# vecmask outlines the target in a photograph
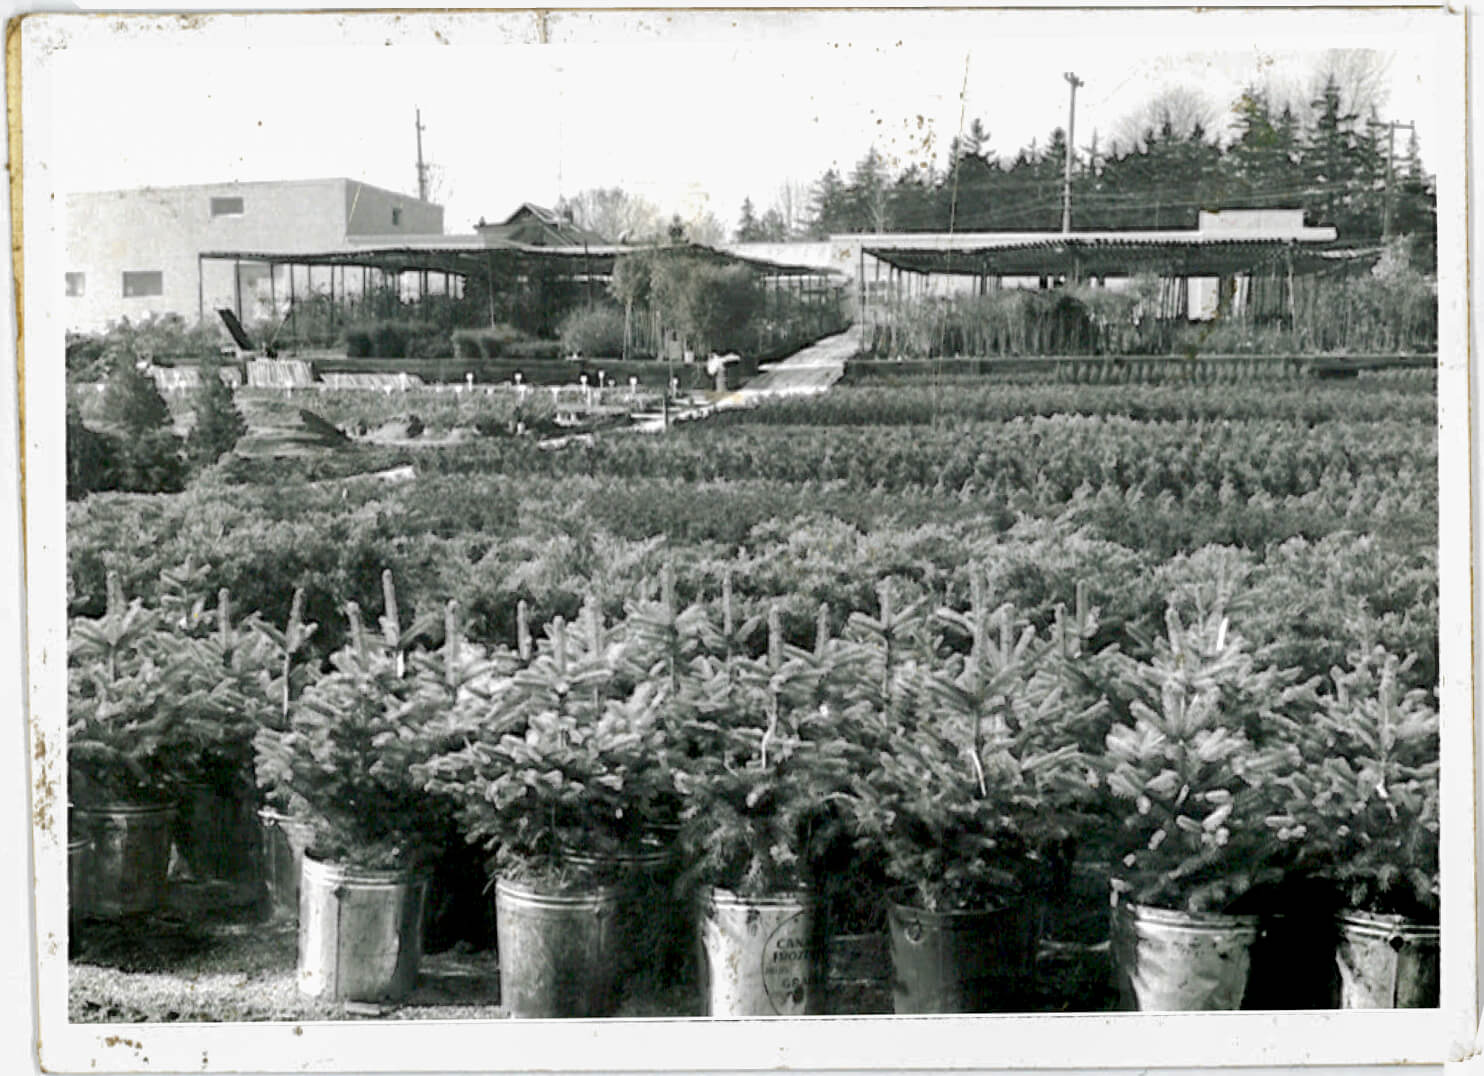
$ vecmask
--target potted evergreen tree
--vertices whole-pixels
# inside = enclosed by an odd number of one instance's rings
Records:
[[[1142,662],[1120,656],[1115,666],[1129,720],[1116,722],[1108,733],[1101,767],[1114,849],[1113,955],[1124,1005],[1157,1011],[1240,1008],[1247,985],[1251,950],[1259,929],[1259,919],[1239,903],[1255,888],[1278,879],[1286,868],[1282,847],[1266,823],[1278,801],[1279,782],[1298,766],[1298,751],[1278,733],[1281,713],[1309,698],[1313,684],[1299,682],[1297,671],[1261,668],[1218,609],[1186,629],[1173,609],[1167,612],[1167,635],[1155,641],[1151,658]]]
[[[126,603],[116,574],[108,573],[106,612],[98,619],[74,618],[69,625],[68,729],[69,823],[75,836],[89,839],[86,892],[90,912],[110,917],[151,912],[164,903],[171,844],[171,819],[179,792],[182,761],[192,753],[178,704],[186,671],[174,639],[159,610],[146,609],[139,599]]]
[[[820,684],[830,676],[829,663],[813,653],[784,646],[779,612],[769,609],[767,652],[756,659],[739,654],[695,663],[695,688],[687,694],[686,750],[678,756],[678,782],[684,801],[681,835],[687,858],[686,884],[700,886],[698,913],[708,1013],[714,1016],[796,1015],[823,1011],[823,942],[816,881],[819,862],[842,828],[840,801],[848,784],[854,753],[842,736],[838,715],[819,701]],[[721,637],[732,637],[728,615]]]
[[[533,653],[522,631],[518,655],[496,655],[499,674],[483,692],[468,694],[452,714],[444,739],[453,746],[415,769],[424,786],[455,801],[466,838],[492,852],[503,1007],[517,1017],[602,1016],[614,1011],[622,929],[622,866],[653,848],[649,824],[674,792],[664,728],[659,719],[663,690],[646,681],[621,694],[614,688],[616,659],[599,632],[573,637],[563,619],[555,617]]]
[[[1345,1008],[1436,1007],[1439,999],[1439,721],[1424,689],[1403,690],[1398,681],[1411,662],[1379,648],[1354,656],[1349,668],[1331,670],[1332,688],[1309,719],[1289,725],[1304,762],[1281,780],[1286,796],[1280,813],[1268,821],[1280,839],[1297,843],[1296,869],[1319,877],[1335,889],[1339,908],[1335,941],[1339,1006]]]
[[[222,588],[213,614],[204,617],[199,606],[177,621],[186,630],[193,621],[210,628],[204,635],[181,632],[178,643],[184,672],[178,704],[184,731],[195,747],[182,762],[180,807],[176,820],[175,846],[197,880],[252,881],[258,864],[257,793],[254,775],[254,735],[265,719],[272,679],[270,656],[262,636],[247,624],[234,624],[230,595]]]
[[[888,626],[897,634],[915,633],[924,640],[896,676],[896,692],[879,704],[853,707],[852,737],[872,758],[855,776],[849,798],[853,825],[861,848],[881,857],[895,888],[889,905],[894,1005],[896,1012],[978,1012],[1020,1008],[1032,986],[1040,919],[1049,879],[1049,859],[1079,829],[1078,814],[1089,793],[1088,764],[1077,745],[1074,726],[1095,716],[1098,707],[1070,707],[1044,673],[1051,647],[1028,626],[1016,635],[1013,610],[1005,606],[991,618],[977,580],[969,615],[941,609],[938,618],[969,637],[968,653],[942,653],[924,610],[892,612],[884,594],[881,622],[858,621],[869,644],[884,647]],[[990,620],[999,621],[999,643],[990,640]]]
[[[287,793],[266,791],[258,813],[263,876],[268,895],[270,914],[298,916],[303,855],[312,837],[311,823],[290,813]],[[266,685],[268,704],[264,710],[262,726],[284,731],[288,729],[292,704],[318,671],[309,661],[301,660],[318,627],[303,620],[304,588],[295,589],[288,621],[282,631],[258,618],[250,624],[263,640],[272,674]]]
[[[432,626],[425,618],[401,630],[390,572],[383,577],[386,602],[381,639],[368,636],[355,603],[347,603],[351,640],[330,658],[331,669],[308,687],[292,706],[286,728],[262,727],[255,737],[257,778],[274,803],[286,804],[289,815],[308,824],[310,835],[302,866],[299,932],[299,988],[307,995],[370,1003],[397,1001],[414,988],[421,955],[429,864],[451,832],[451,806],[413,777],[413,771],[438,746],[437,731],[469,682],[482,674],[477,663],[470,662],[456,630],[447,631],[443,649],[431,653],[413,648],[412,642]]]

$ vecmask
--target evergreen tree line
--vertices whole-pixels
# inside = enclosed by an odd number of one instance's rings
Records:
[[[191,399],[194,421],[184,438],[175,432],[170,409],[151,376],[140,367],[135,352],[119,347],[101,357],[109,376],[103,384],[99,426],[87,426],[76,400],[69,399],[66,414],[67,466],[67,499],[78,500],[90,492],[109,490],[142,493],[182,491],[191,473],[211,466],[234,447],[247,432],[247,423],[235,403],[232,390],[220,379],[218,364],[209,360],[200,366],[200,383]]]
[[[1234,127],[1226,143],[1197,123],[1180,133],[1167,111],[1160,126],[1146,129],[1135,148],[1110,147],[1106,156],[1079,146],[1074,155],[1071,222],[1074,230],[1194,229],[1200,209],[1303,208],[1306,224],[1335,226],[1343,246],[1370,246],[1385,234],[1413,237],[1413,259],[1430,266],[1435,256],[1436,181],[1423,169],[1415,129],[1403,144],[1374,111],[1363,117],[1345,109],[1339,84],[1331,75],[1313,102],[1312,119],[1302,120],[1288,107],[1276,107],[1265,90],[1250,86],[1233,105]],[[975,120],[963,137],[952,140],[947,169],[916,166],[896,173],[873,145],[846,176],[831,167],[812,184],[809,211],[802,227],[787,228],[776,206],[759,216],[750,199],[744,202],[735,238],[739,241],[778,241],[873,231],[1033,231],[1061,229],[1066,136],[1058,127],[1041,147],[1034,142],[1007,160],[993,150],[982,121]],[[1388,155],[1393,156],[1388,195]]]

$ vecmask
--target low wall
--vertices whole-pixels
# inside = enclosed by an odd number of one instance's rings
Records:
[[[472,375],[474,382],[481,384],[511,383],[518,372],[524,384],[543,386],[579,384],[583,373],[588,376],[590,386],[597,387],[597,374],[602,371],[606,383],[626,386],[632,376],[644,387],[662,388],[669,373],[677,378],[682,389],[715,387],[702,362],[670,365],[650,360],[589,359],[580,361],[529,359],[400,359],[337,358],[316,360],[314,365],[320,376],[360,374],[395,375],[406,371],[428,383],[464,383]]]

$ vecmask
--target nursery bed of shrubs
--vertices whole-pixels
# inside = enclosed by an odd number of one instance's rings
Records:
[[[552,452],[496,441],[425,450],[355,449],[366,470],[410,462],[417,479],[394,487],[300,460],[249,470],[224,460],[172,495],[94,494],[69,506],[69,609],[77,626],[123,616],[125,593],[149,609],[195,608],[194,633],[208,638],[218,589],[267,625],[317,624],[295,649],[293,696],[311,701],[370,679],[425,710],[440,742],[405,763],[451,804],[442,824],[530,863],[555,847],[537,822],[545,793],[518,776],[504,805],[531,828],[458,807],[461,791],[496,788],[522,770],[499,735],[457,764],[445,741],[503,725],[589,727],[604,712],[653,716],[677,705],[696,757],[768,760],[769,699],[789,699],[781,732],[803,784],[774,756],[782,802],[855,802],[836,823],[845,843],[875,850],[870,885],[908,883],[882,864],[961,865],[930,903],[982,886],[1005,864],[973,843],[995,831],[1019,859],[1053,868],[1059,833],[1035,831],[1034,817],[1078,818],[1077,871],[1092,884],[1064,909],[1067,949],[1043,948],[1042,965],[1067,1006],[1107,1007],[1108,985],[1087,968],[1106,965],[1106,884],[1117,875],[1138,899],[1227,909],[1274,878],[1205,871],[1226,844],[1343,892],[1384,891],[1387,909],[1427,917],[1436,885],[1437,490],[1436,405],[1430,378],[1360,378],[1344,385],[1182,387],[1029,385],[838,389],[821,398],[781,401],[653,438],[614,436]],[[1303,805],[1326,799],[1283,761],[1365,751],[1345,734],[1392,713],[1412,752],[1394,760],[1411,840],[1344,849],[1353,877],[1334,873],[1343,845],[1297,835],[1325,823]],[[748,888],[748,790],[698,770],[674,820],[732,817],[735,843],[690,831],[694,880]],[[1171,682],[1202,712],[1208,800],[1167,787],[1148,737],[1171,722]],[[937,782],[981,789],[924,850],[892,846],[904,831],[880,825],[890,797]],[[952,730],[974,729],[976,706],[1056,711],[1034,743],[1029,720],[1011,720],[991,759],[1021,768],[974,770]],[[491,660],[521,685],[491,709],[469,709],[447,688],[451,653],[465,670]],[[596,780],[632,772],[632,747],[598,742],[580,762],[530,732],[547,768]],[[560,661],[589,669],[593,694],[570,712],[551,694]],[[996,781],[1043,768],[1055,781],[1030,780],[1030,806],[994,791]],[[1206,680],[1180,679],[1167,662],[1185,644],[1207,657]],[[1278,770],[1272,782],[1233,782],[1232,770],[1264,757]],[[302,702],[300,733],[334,738]],[[755,871],[799,872],[807,865],[762,857]],[[580,802],[570,832],[603,830]],[[359,629],[347,602],[396,632]],[[1211,683],[1240,704],[1209,714]],[[880,899],[850,913],[880,928]],[[1338,797],[1346,775],[1316,768]],[[270,704],[254,727],[284,727]],[[268,789],[288,772],[258,766]],[[86,1012],[86,987],[74,985],[74,1012]],[[1161,816],[1170,848],[1152,837]]]

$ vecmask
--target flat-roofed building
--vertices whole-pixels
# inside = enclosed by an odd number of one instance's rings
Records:
[[[64,320],[70,330],[97,331],[125,316],[134,322],[153,314],[176,313],[193,322],[199,311],[227,307],[250,311],[269,289],[268,266],[201,260],[201,252],[225,249],[296,251],[319,251],[349,247],[357,237],[437,236],[443,234],[444,208],[411,196],[345,178],[332,178],[143,188],[67,195]]]

